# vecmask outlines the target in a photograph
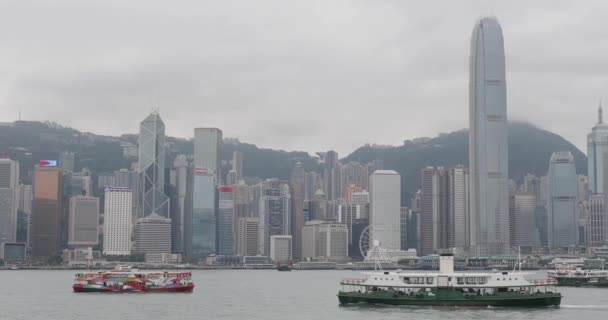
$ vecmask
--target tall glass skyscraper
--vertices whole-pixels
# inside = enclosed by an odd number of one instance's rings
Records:
[[[140,123],[139,147],[139,153],[138,180],[139,184],[138,193],[138,217],[146,217],[155,214],[165,218],[169,218],[169,198],[164,194],[165,174],[165,126],[158,112],[153,112]]]
[[[470,196],[470,245],[473,252],[479,254],[504,254],[509,248],[508,179],[508,146],[505,60],[502,30],[496,18],[485,17],[477,21],[472,33],[470,59],[469,108],[470,121],[469,136]]]
[[[608,168],[604,167],[608,164],[608,124],[603,122],[603,112],[601,102],[598,111],[598,123],[593,127],[592,132],[588,134],[587,140],[588,168],[588,179],[589,189],[592,194],[602,194],[606,188],[606,175]]]
[[[218,254],[226,256],[230,256],[234,255],[234,244],[233,221],[233,210],[234,206],[233,195],[233,190],[232,186],[219,186],[219,192],[218,219],[217,228]]]
[[[211,254],[216,253],[216,225],[217,221],[216,212],[216,188],[214,175],[210,173],[205,169],[201,168],[195,168],[193,186],[193,196],[191,232],[192,237],[191,244],[191,253],[194,258],[203,258]]]
[[[576,170],[573,155],[569,152],[555,152],[551,157],[548,176],[548,183],[549,189],[547,206],[548,212],[548,245],[551,247],[560,247],[573,245],[577,245],[579,241],[578,232],[579,217],[578,208],[578,190]]]

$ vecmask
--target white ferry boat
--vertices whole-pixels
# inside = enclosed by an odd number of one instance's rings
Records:
[[[429,272],[425,273],[411,272],[378,272],[362,273],[365,277],[361,279],[342,279],[338,297],[341,304],[362,303],[402,305],[461,306],[498,306],[527,307],[558,306],[561,302],[562,295],[557,292],[555,286],[558,282],[552,279],[531,281],[525,278],[532,274],[519,272],[454,273],[453,255],[441,255],[440,260],[440,272]]]
[[[608,287],[608,270],[584,270],[580,268],[575,269],[560,269],[548,271],[548,276],[553,279],[556,280],[559,286],[585,286]]]

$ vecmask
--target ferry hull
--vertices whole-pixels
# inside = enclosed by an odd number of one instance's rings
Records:
[[[104,287],[91,287],[80,285],[73,285],[73,291],[79,293],[91,293],[95,292],[110,293],[125,293],[146,292],[144,293],[153,292],[171,292],[175,293],[182,292],[192,292],[194,288],[194,284],[189,284],[189,285],[177,287],[150,288],[142,288],[130,287],[126,288]]]
[[[544,293],[524,296],[517,293],[513,294],[508,294],[501,297],[495,295],[491,296],[453,297],[429,296],[402,296],[387,292],[360,293],[352,292],[339,292],[338,297],[341,305],[357,303],[400,305],[433,306],[459,306],[484,307],[488,306],[497,307],[540,307],[559,306],[561,302],[561,295],[558,293]]]

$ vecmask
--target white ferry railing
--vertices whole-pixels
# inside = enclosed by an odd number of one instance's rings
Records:
[[[358,285],[362,284],[365,280],[366,279],[349,278],[345,278],[340,281],[341,284],[352,285]]]
[[[554,279],[544,279],[540,280],[536,280],[535,279],[534,284],[540,286],[553,285],[557,285],[558,283],[558,281]]]

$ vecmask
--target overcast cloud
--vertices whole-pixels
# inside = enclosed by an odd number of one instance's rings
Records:
[[[334,148],[344,156],[363,143],[401,144],[402,140],[468,128],[468,62],[470,34],[476,19],[482,15],[496,15],[503,26],[507,64],[508,115],[510,119],[525,120],[564,136],[585,151],[586,134],[596,121],[597,100],[608,95],[608,1],[284,1],[133,1],[14,1],[0,0],[0,121],[15,121],[21,108],[23,120],[50,120],[82,130],[113,135],[138,132],[138,124],[152,109],[159,108],[169,135],[191,138],[194,127],[220,127],[226,136],[267,147],[314,152]]]

